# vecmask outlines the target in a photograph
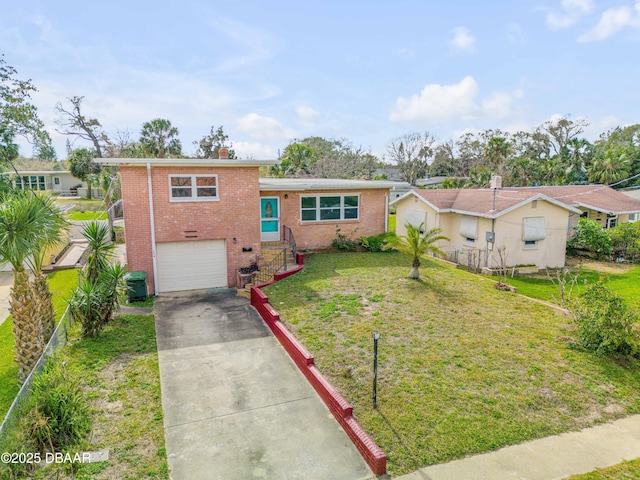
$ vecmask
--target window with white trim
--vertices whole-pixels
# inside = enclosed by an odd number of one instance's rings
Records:
[[[170,202],[177,202],[206,201],[215,201],[219,200],[218,193],[218,178],[217,174],[203,174],[183,175],[169,175]]]
[[[359,220],[359,195],[318,195],[316,196],[301,196],[301,215],[300,217],[302,222],[324,221],[339,220]]]
[[[44,176],[37,176],[33,175],[29,176],[16,177],[15,181],[17,189],[31,190],[35,190],[42,191],[46,190],[46,184]]]

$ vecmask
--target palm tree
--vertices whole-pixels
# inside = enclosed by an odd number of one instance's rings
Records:
[[[447,255],[435,243],[441,240],[451,240],[447,237],[441,234],[442,228],[434,228],[422,234],[424,227],[424,223],[417,227],[410,224],[407,225],[407,236],[393,237],[385,244],[385,249],[394,248],[412,257],[412,268],[409,275],[410,279],[419,279],[419,269],[422,257],[429,253],[444,257]]]
[[[15,340],[15,358],[18,365],[18,376],[20,383],[24,382],[43,351],[47,339],[45,335],[51,333],[53,318],[47,317],[43,326],[42,314],[53,310],[47,285],[42,285],[42,279],[37,279],[45,250],[59,241],[60,235],[66,224],[50,197],[41,196],[33,191],[10,191],[3,196],[0,206],[0,261],[10,263],[13,269],[14,283],[11,293],[10,310],[12,317],[12,327]],[[33,285],[29,279],[29,273],[25,267],[25,262],[36,274],[36,281]]]
[[[140,143],[146,154],[159,158],[165,158],[165,156],[180,156],[182,147],[180,141],[177,137],[179,133],[177,128],[172,126],[170,121],[166,119],[162,119],[158,118],[144,124],[141,132]]]

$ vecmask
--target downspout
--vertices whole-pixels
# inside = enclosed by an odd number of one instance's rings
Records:
[[[497,188],[494,188],[493,190],[492,213],[495,214],[496,206],[496,198]],[[489,242],[486,242],[485,259],[485,268],[489,268],[488,262],[489,254],[489,245],[488,247]],[[495,245],[495,229],[494,231],[495,223],[495,218],[492,218],[491,232],[493,240],[492,244]],[[492,248],[493,251],[493,245]]]
[[[147,171],[148,191],[150,214],[150,221],[152,257],[153,272],[154,282],[154,295],[157,296],[158,294],[157,263],[155,229],[154,210],[152,188],[151,171],[151,167],[150,162],[147,162]]]
[[[387,194],[385,194],[385,226],[384,231],[386,232],[388,231],[389,215],[389,195]]]

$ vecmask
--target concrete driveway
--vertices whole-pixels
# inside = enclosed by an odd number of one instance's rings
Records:
[[[219,479],[228,480],[267,479],[288,480],[354,480],[375,478],[344,432],[248,301],[232,292],[208,290],[170,294],[156,299],[155,307],[166,445],[171,478],[175,480]]]

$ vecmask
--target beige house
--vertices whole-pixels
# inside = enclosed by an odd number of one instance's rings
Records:
[[[478,268],[493,268],[500,265],[498,250],[504,250],[507,266],[534,265],[539,268],[564,266],[566,241],[574,217],[578,218],[583,212],[579,209],[532,189],[509,189],[464,189],[414,190],[392,203],[396,210],[398,235],[406,235],[406,224],[418,225],[424,222],[426,230],[439,227],[450,240],[439,245],[447,254],[450,260]]]
[[[546,195],[568,205],[578,208],[581,212],[581,217],[585,217],[598,222],[602,224],[603,228],[612,228],[618,224],[637,220],[640,214],[640,200],[604,185],[572,185],[566,186],[530,187],[511,188],[508,190],[516,190],[524,192],[533,192]],[[573,225],[579,220],[572,217]]]

